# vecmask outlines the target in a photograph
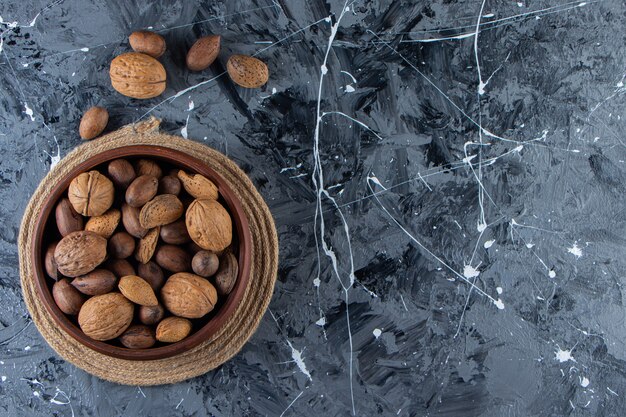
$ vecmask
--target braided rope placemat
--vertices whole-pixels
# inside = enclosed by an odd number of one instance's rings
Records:
[[[134,385],[155,385],[179,382],[205,373],[217,367],[237,354],[255,331],[270,302],[276,278],[278,263],[278,240],[273,219],[266,204],[245,173],[224,155],[204,145],[178,137],[158,132],[159,120],[152,118],[147,121],[125,127],[82,145],[71,152],[48,173],[34,193],[23,216],[19,239],[19,254],[22,291],[28,309],[35,324],[46,341],[63,359],[100,378],[121,384]],[[252,238],[250,278],[248,286],[238,307],[221,329],[208,340],[188,351],[170,358],[150,361],[131,361],[110,357],[87,348],[57,326],[37,297],[30,256],[35,219],[42,207],[45,197],[52,187],[75,166],[93,155],[120,147],[143,144],[156,145],[182,151],[205,162],[222,177],[238,198],[248,218]]]

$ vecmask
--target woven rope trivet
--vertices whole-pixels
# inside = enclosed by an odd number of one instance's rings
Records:
[[[273,219],[266,204],[245,173],[224,155],[204,145],[178,137],[158,132],[159,121],[153,118],[145,122],[128,126],[80,146],[70,153],[52,169],[37,188],[26,209],[22,222],[19,239],[19,249],[21,284],[25,301],[32,318],[43,337],[61,357],[93,375],[117,383],[131,385],[155,385],[179,382],[205,373],[217,367],[238,353],[257,328],[271,298],[277,273],[278,253],[278,241]],[[126,146],[140,144],[166,147],[182,151],[205,162],[222,177],[239,199],[249,221],[252,240],[250,281],[242,300],[232,316],[215,335],[192,350],[170,358],[150,361],[130,361],[106,356],[85,347],[57,326],[37,297],[30,256],[35,217],[42,207],[44,199],[49,190],[76,165],[95,154]]]

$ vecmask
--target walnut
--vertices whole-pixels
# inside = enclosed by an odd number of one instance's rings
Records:
[[[230,215],[222,205],[213,199],[196,199],[189,206],[186,213],[186,224],[189,234],[193,241],[205,250],[215,251],[221,251],[230,245],[232,240],[232,223]]]
[[[96,171],[91,171],[81,174],[74,178],[70,184],[68,191],[68,197],[72,205],[76,211],[84,216],[99,216],[106,212],[112,205],[114,198],[114,188],[113,184],[108,178]]]
[[[200,318],[212,311],[217,301],[217,292],[214,286],[206,279],[190,273],[183,272],[172,275],[167,281],[161,290],[161,295],[163,303],[168,310],[174,315],[187,318]]]
[[[133,304],[120,293],[115,292],[92,297],[84,303],[79,313],[78,318],[79,325],[85,334],[93,339],[101,341],[109,340],[120,336],[130,325],[133,318],[134,308]]]

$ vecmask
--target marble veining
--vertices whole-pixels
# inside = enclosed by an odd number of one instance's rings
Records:
[[[309,415],[472,416],[617,416],[626,406],[626,333],[622,286],[626,279],[626,143],[624,139],[626,52],[623,45],[626,4],[618,0],[569,1],[437,0],[430,2],[390,0],[240,0],[229,2],[153,1],[3,1],[0,5],[0,214],[0,416],[153,416]],[[163,130],[205,143],[227,154],[247,172],[270,206],[278,227],[281,253],[277,290],[256,334],[234,359],[206,375],[173,386],[125,387],[98,380],[60,359],[40,337],[21,299],[16,242],[22,213],[39,180],[80,142],[76,129],[84,109],[97,104],[109,108],[111,130],[153,115],[163,119]],[[128,49],[127,34],[143,27],[164,35],[169,49],[161,59],[168,73],[168,88],[161,97],[145,101],[124,98],[111,89],[107,74],[110,59]],[[270,82],[262,89],[248,90],[233,86],[225,72],[225,61],[232,52],[254,55],[270,65]],[[185,71],[184,56],[196,37],[210,33],[222,34],[222,54],[211,68],[198,74]]]

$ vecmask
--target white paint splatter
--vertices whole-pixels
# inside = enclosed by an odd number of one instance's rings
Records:
[[[321,283],[321,282],[319,278],[315,278],[313,281],[313,284],[314,286],[319,288]]]
[[[498,294],[502,294],[503,292],[503,291],[502,287],[497,287],[496,290]]]
[[[186,139],[188,139],[188,130],[187,132],[188,127],[189,115],[187,117],[185,126],[181,129],[181,136]]]
[[[473,278],[479,276],[480,272],[474,267],[470,265],[464,265],[464,267],[463,274],[465,278]]]
[[[24,109],[26,109],[22,112],[24,113],[30,117],[31,121],[35,121],[35,119],[33,111],[25,101],[24,104]]]
[[[491,18],[495,16],[495,14],[493,13],[489,13],[484,15],[483,14],[483,18]]]
[[[31,346],[27,346],[23,349],[26,351],[27,351],[31,350]]]
[[[492,247],[495,242],[495,240],[489,240],[485,241],[483,246],[484,246],[485,249],[489,249],[488,248]]]
[[[586,387],[590,384],[590,380],[586,377],[582,376],[584,377],[580,378],[580,383],[582,387]]]
[[[500,299],[499,299],[495,301],[494,304],[498,309],[503,310],[505,307],[503,301]]]
[[[190,100],[188,104],[188,108],[187,111],[191,111],[194,110],[195,106],[194,101],[192,100]]]
[[[327,64],[323,64],[321,67],[321,71],[323,75],[327,74],[328,70],[327,66],[325,65]]]
[[[577,242],[575,242],[572,247],[571,247],[567,249],[569,253],[573,254],[575,257],[579,258],[583,256],[582,250],[579,246],[578,248]]]
[[[381,336],[382,332],[380,329],[377,328],[373,330],[373,334],[376,339],[377,339]]]
[[[322,327],[326,324],[326,318],[324,317],[322,317],[316,321],[315,324],[319,326],[323,326]]]
[[[4,382],[7,380],[7,377],[3,375],[3,376],[0,377],[1,381]]]
[[[527,242],[526,247],[530,249],[534,247],[535,245],[532,243],[528,243]]]
[[[88,52],[90,49],[88,47],[84,47],[79,50],[83,52]]]
[[[549,273],[548,274],[550,278],[555,278],[556,276],[556,272],[553,270],[549,270]]]
[[[570,361],[576,362],[572,355],[571,354],[571,350],[563,350],[559,348],[558,349],[555,353],[555,359],[556,359],[561,363],[565,362]]]
[[[292,358],[295,363],[302,373],[310,379],[308,380],[313,380],[306,366],[302,357],[302,352],[294,348],[291,343],[287,339],[287,342],[292,351]]]
[[[351,93],[355,91],[354,87],[351,85],[349,84],[345,86],[345,90],[347,93]]]

